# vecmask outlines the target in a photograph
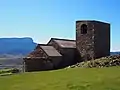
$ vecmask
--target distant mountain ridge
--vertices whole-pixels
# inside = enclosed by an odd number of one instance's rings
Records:
[[[20,54],[21,55],[25,55],[29,53],[36,47],[37,43],[33,42],[33,39],[31,38],[26,37],[24,38],[0,38],[0,54],[6,54],[19,55]]]
[[[110,52],[111,55],[120,55],[120,52]]]
[[[0,38],[0,57],[7,57],[5,56],[9,57],[8,56],[10,57],[10,55],[20,55],[21,56],[29,54],[32,50],[33,51],[37,44],[37,43],[34,42],[32,38],[26,37],[22,38]],[[120,54],[120,52],[111,52],[111,56],[112,55]]]

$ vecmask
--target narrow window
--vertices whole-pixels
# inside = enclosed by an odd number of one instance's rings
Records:
[[[87,32],[87,25],[86,24],[82,24],[81,27],[81,34],[86,34]]]

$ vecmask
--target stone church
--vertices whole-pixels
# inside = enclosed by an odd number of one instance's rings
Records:
[[[78,62],[89,60],[94,60],[94,59],[103,57],[111,55],[110,54],[110,24],[108,23],[103,22],[99,21],[91,20],[79,20],[81,21],[76,21],[76,40],[61,39],[55,38],[51,38],[51,40],[46,44],[38,44],[36,48],[27,56],[24,59],[24,67],[25,71],[29,72],[32,71],[36,71],[51,70],[63,68],[74,64]]]

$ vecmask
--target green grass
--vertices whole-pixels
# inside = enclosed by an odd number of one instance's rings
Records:
[[[63,69],[54,71],[36,72],[20,74],[8,76],[1,76],[0,79],[0,90],[120,90],[120,67],[111,67],[107,68],[77,68]]]
[[[11,71],[13,69],[4,69],[0,70],[0,76],[1,76],[5,74],[12,74]]]
[[[1,69],[0,72],[0,76],[6,76],[15,74],[20,73],[20,70],[16,68],[12,68],[10,69]]]

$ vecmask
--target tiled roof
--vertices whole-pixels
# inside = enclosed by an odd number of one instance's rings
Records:
[[[61,39],[57,39],[53,38],[53,39],[60,47],[65,48],[76,48],[76,41],[74,40]]]
[[[40,46],[46,53],[48,56],[63,56],[52,46]]]
[[[40,48],[49,56],[62,56],[53,46],[49,46],[44,44],[38,44],[34,50],[35,51],[33,51],[26,57],[32,57],[30,58],[37,57],[43,57],[42,54],[44,52],[41,52]]]

